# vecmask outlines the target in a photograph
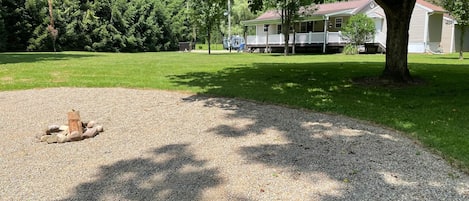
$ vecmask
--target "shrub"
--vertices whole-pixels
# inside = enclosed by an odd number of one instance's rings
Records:
[[[371,40],[372,40],[375,33],[375,25],[373,19],[370,18],[364,14],[359,14],[352,16],[348,21],[342,30],[342,34],[344,38],[349,40],[352,43],[356,45],[362,45]]]
[[[348,44],[344,47],[343,52],[344,54],[349,55],[354,55],[359,53],[358,48],[356,45],[352,44]]]

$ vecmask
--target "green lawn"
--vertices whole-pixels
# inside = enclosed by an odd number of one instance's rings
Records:
[[[424,80],[425,84],[403,87],[385,87],[356,85],[351,82],[352,78],[364,76],[378,76],[383,69],[385,55],[302,55],[286,57],[276,55],[254,54],[215,54],[211,55],[195,53],[139,53],[135,54],[66,52],[67,53],[0,53],[0,91],[35,88],[69,86],[76,87],[111,87],[150,88],[193,92],[218,96],[235,97],[310,109],[317,111],[344,115],[370,121],[403,131],[432,150],[439,153],[452,163],[469,173],[469,60],[459,61],[456,55],[429,55],[413,54],[409,55],[409,65],[412,74]]]
[[[210,44],[211,50],[224,50],[223,46],[224,45],[220,43]],[[196,44],[195,49],[196,50],[208,50],[208,44]]]

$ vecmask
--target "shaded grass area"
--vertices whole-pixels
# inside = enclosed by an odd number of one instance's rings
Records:
[[[122,54],[68,52],[55,54],[43,53],[8,53],[0,54],[0,90],[8,90],[63,86],[82,87],[110,87],[151,88],[168,90],[189,91],[201,94],[229,97],[234,97],[309,109],[317,111],[349,116],[373,122],[402,131],[443,156],[452,163],[459,166],[467,172],[469,168],[469,60],[457,61],[457,55],[409,55],[409,66],[412,74],[425,81],[423,84],[403,87],[368,86],[353,84],[352,79],[365,76],[376,76],[381,73],[384,63],[384,55],[302,55],[286,57],[275,55],[251,54],[217,54],[213,55],[186,53],[154,53]]]

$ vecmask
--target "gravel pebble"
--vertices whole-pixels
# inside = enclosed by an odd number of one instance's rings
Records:
[[[209,98],[188,94],[164,91],[111,88],[48,88],[6,92],[0,92],[0,173],[0,200],[210,200],[469,200],[469,176],[451,167],[440,157],[432,154],[396,132],[345,117],[328,115],[301,110],[223,98]],[[67,111],[78,110],[82,119],[94,119],[107,129],[94,138],[71,143],[50,144],[37,142],[34,136],[48,125],[67,123]]]

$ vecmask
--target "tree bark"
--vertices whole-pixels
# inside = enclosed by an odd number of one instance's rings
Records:
[[[459,46],[460,44],[459,55],[459,60],[463,60],[464,58],[463,54],[464,46],[464,39],[465,31],[466,27],[464,26],[460,26],[460,33],[461,31],[460,39],[459,43],[460,42]]]
[[[292,54],[295,55],[296,53],[296,30],[297,29],[293,28],[293,37],[292,50]],[[293,26],[295,26],[294,24]]]
[[[384,10],[386,15],[387,23],[386,55],[386,62],[384,70],[381,77],[384,79],[389,79],[398,82],[403,82],[408,83],[413,81],[408,68],[408,49],[409,33],[408,33],[411,17],[416,1],[417,0],[375,0]]]
[[[282,28],[282,32],[284,36],[284,55],[287,56],[288,56],[289,52],[289,43],[288,45],[289,40],[290,24],[289,16],[288,15],[286,8],[282,9],[282,23],[283,27]]]
[[[207,37],[208,49],[208,53],[210,56],[211,52],[211,32],[210,28],[207,28]]]

